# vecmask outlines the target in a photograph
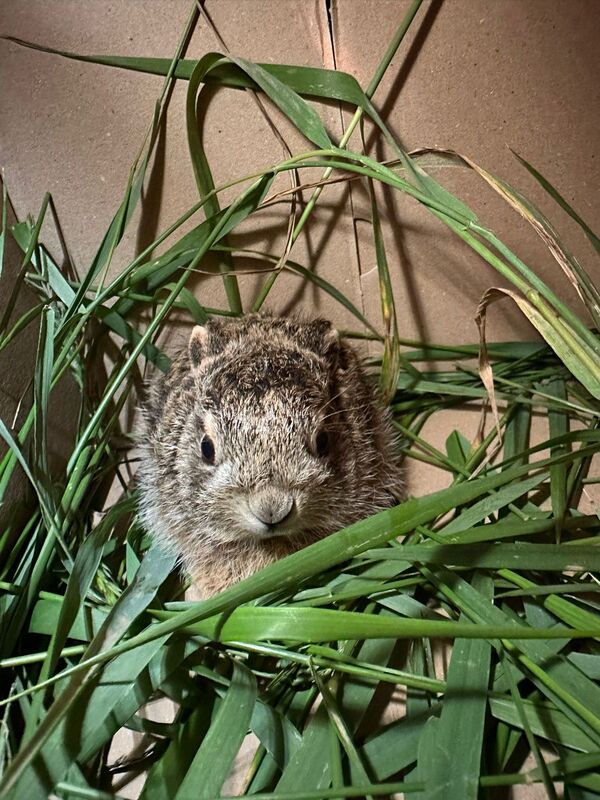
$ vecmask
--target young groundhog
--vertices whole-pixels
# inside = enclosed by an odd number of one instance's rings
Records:
[[[299,549],[351,523],[397,503],[402,497],[402,483],[389,415],[363,371],[355,351],[341,339],[328,321],[317,319],[312,321],[252,315],[231,321],[212,320],[193,329],[188,347],[175,358],[169,373],[153,383],[144,410],[140,479],[142,517],[151,534],[178,553],[200,596],[210,596],[273,561]]]

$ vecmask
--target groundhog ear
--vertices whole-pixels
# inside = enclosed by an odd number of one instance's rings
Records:
[[[217,320],[211,319],[204,325],[198,325],[193,328],[188,345],[188,349],[191,363],[193,368],[196,368],[209,357],[215,356],[223,351],[232,338],[236,329],[233,324],[228,323],[224,324]]]
[[[340,337],[338,331],[330,325],[329,329],[323,333],[323,356],[334,366],[339,366],[341,351]]]
[[[205,326],[196,325],[193,329],[189,340],[188,347],[189,354],[192,367],[198,367],[208,353],[209,331]]]
[[[337,363],[340,350],[340,341],[339,334],[328,320],[317,319],[305,326],[301,336],[302,343],[305,347],[333,364]]]

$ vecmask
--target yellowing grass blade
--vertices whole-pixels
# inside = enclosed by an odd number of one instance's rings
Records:
[[[488,290],[480,302],[478,314],[483,326],[488,308],[491,304],[507,297],[513,300],[522,312],[559,357],[574,376],[583,384],[593,397],[600,400],[600,360],[578,333],[544,304],[538,294],[532,290],[526,298],[511,290],[500,288],[493,288]],[[483,378],[486,388],[490,383],[489,370],[485,370]]]

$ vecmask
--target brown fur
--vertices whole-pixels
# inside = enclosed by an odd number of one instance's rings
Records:
[[[211,595],[270,563],[376,511],[395,504],[403,494],[397,454],[388,414],[363,371],[355,353],[324,320],[308,321],[252,315],[233,321],[210,320],[204,328],[195,327],[188,348],[176,357],[168,374],[154,383],[145,406],[140,481],[142,515],[149,530],[163,544],[175,550],[203,596]],[[293,503],[291,514],[273,527],[263,521],[265,513],[274,513],[284,503]],[[201,440],[206,432],[215,445],[215,464],[208,464],[201,454]],[[327,432],[326,452],[318,451],[318,432]]]

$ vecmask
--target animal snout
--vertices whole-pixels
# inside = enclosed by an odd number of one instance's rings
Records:
[[[267,525],[272,526],[285,521],[291,516],[294,510],[295,502],[293,496],[284,492],[272,490],[268,490],[252,495],[249,499],[249,506],[251,511],[257,519]]]

